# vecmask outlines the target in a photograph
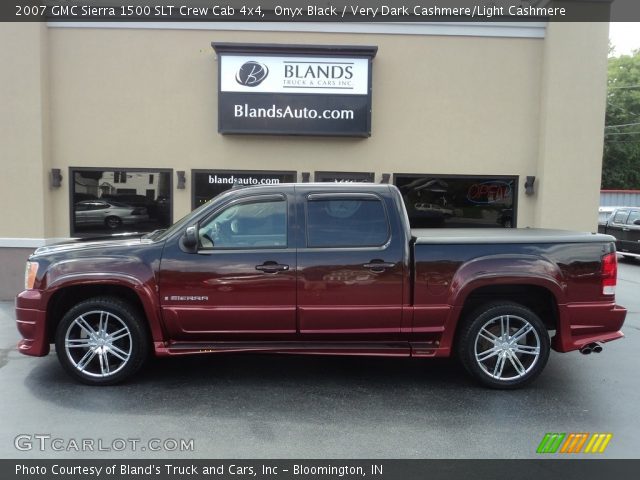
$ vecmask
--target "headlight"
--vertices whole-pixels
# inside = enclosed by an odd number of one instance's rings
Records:
[[[32,262],[28,261],[26,264],[25,275],[25,289],[28,290],[33,289],[39,264],[36,262]]]

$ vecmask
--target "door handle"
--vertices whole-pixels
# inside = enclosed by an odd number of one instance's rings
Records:
[[[372,270],[374,272],[382,272],[386,269],[395,267],[396,264],[394,263],[385,262],[381,260],[373,260],[369,263],[366,263],[362,265],[364,268]]]
[[[278,262],[272,261],[268,261],[260,265],[256,265],[254,269],[267,273],[276,273],[280,271],[289,271],[289,265],[281,264],[276,263]]]

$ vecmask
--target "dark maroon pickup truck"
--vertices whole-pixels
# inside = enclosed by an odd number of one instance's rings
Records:
[[[137,372],[151,352],[157,356],[228,352],[270,352],[307,354],[436,357],[457,356],[474,377],[489,387],[514,388],[533,380],[544,368],[551,348],[561,352],[580,350],[585,353],[602,351],[602,343],[621,338],[626,310],[615,303],[617,264],[614,239],[608,235],[532,229],[451,229],[411,230],[400,193],[394,186],[369,184],[304,184],[236,188],[221,194],[164,231],[127,237],[80,241],[39,248],[27,262],[26,289],[17,296],[16,311],[22,354],[46,356],[53,342],[61,364],[74,378],[89,384],[114,384]]]

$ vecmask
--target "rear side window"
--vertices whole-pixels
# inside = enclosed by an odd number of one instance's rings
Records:
[[[616,213],[613,219],[613,223],[624,224],[629,212],[628,210],[621,210],[617,212]]]
[[[341,198],[325,198],[316,199],[310,197],[307,204],[307,247],[372,247],[384,245],[389,237],[389,228],[387,216],[382,201],[373,196],[349,199]]]

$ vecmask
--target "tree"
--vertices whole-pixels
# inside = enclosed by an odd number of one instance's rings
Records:
[[[625,55],[609,58],[606,120],[602,180],[602,189],[640,189],[640,48],[631,55]]]

